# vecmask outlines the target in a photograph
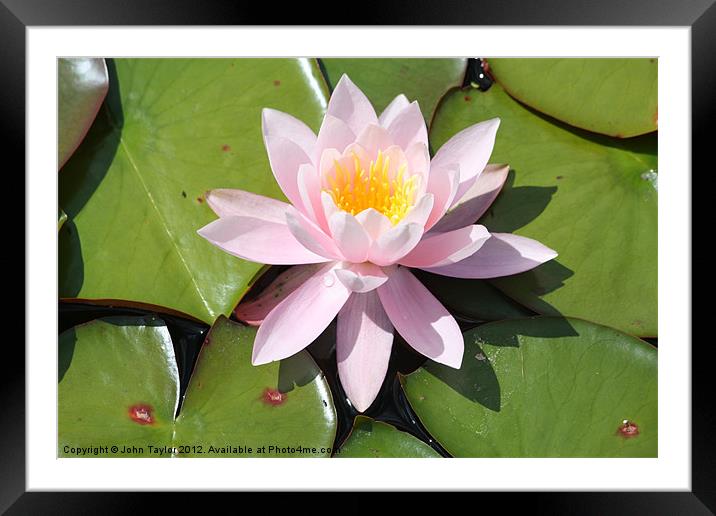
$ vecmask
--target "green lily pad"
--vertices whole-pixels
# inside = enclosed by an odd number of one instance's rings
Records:
[[[261,109],[267,106],[290,113],[317,130],[325,109],[328,94],[315,61],[303,59],[119,59],[109,62],[111,83],[109,95],[90,133],[60,175],[60,203],[70,219],[61,232],[59,255],[59,293],[63,298],[122,299],[167,307],[191,315],[210,324],[221,314],[229,315],[262,265],[243,261],[214,247],[195,232],[217,218],[202,197],[209,188],[235,188],[285,200],[273,176],[262,140]]]
[[[577,127],[621,138],[636,136],[657,130],[658,85],[658,63],[656,58],[529,58],[525,59],[503,58],[491,58],[489,62],[491,72],[504,88],[516,99],[544,113]]]
[[[335,457],[342,458],[423,458],[440,457],[440,455],[428,445],[415,437],[388,424],[363,416],[356,416],[354,425],[350,435],[337,452]]]
[[[275,456],[291,457],[308,456],[329,456],[336,432],[336,415],[327,381],[309,354],[303,351],[287,359],[260,366],[251,366],[251,355],[256,329],[232,322],[221,317],[210,332],[199,355],[177,423],[174,445],[188,445],[188,456]],[[229,449],[239,445],[253,448],[251,453]],[[203,446],[202,454],[197,454],[190,446]],[[257,452],[262,447],[266,449],[262,452]]]
[[[417,100],[428,125],[440,99],[449,89],[462,86],[467,66],[467,59],[440,59],[436,58],[410,59],[395,58],[391,59],[359,58],[348,59],[328,58],[322,60],[329,84],[334,87],[344,72],[366,94],[373,104],[378,114],[398,95],[402,93],[411,101]]]
[[[58,167],[62,167],[82,141],[93,122],[107,93],[108,85],[108,76],[105,60],[101,58],[59,58],[58,63]]]
[[[59,339],[58,432],[58,456],[78,456],[71,448],[82,448],[94,451],[91,456],[150,456],[148,445],[163,446],[171,443],[174,419],[179,396],[179,377],[172,342],[167,328],[161,320],[154,318],[111,317],[94,321],[63,332]],[[122,446],[128,446],[129,453],[122,453]],[[120,448],[114,454],[111,449],[114,444]]]
[[[538,240],[560,253],[556,259],[524,273],[491,281],[516,301],[540,314],[574,316],[605,324],[639,336],[657,336],[657,242],[656,139],[654,135],[626,141],[590,134],[548,121],[508,96],[497,83],[487,92],[474,91],[467,97],[460,91],[445,98],[435,118],[430,135],[436,148],[460,130],[476,122],[495,117],[502,118],[491,161],[509,163],[512,169],[507,183],[496,200],[479,222],[495,232],[512,232]]]
[[[438,275],[416,269],[412,271],[439,301],[454,314],[463,319],[479,322],[527,317],[535,314],[514,301],[488,282],[484,280],[454,278]]]
[[[409,402],[430,433],[452,454],[459,457],[656,457],[658,428],[657,405],[657,350],[650,344],[611,328],[576,319],[537,317],[526,319],[489,323],[465,333],[465,354],[461,369],[457,370],[432,362],[402,379]]]
[[[90,450],[84,454],[113,457],[139,456],[168,457],[182,456],[205,457],[329,456],[336,429],[336,416],[328,384],[308,353],[304,351],[286,360],[256,367],[250,363],[251,350],[256,331],[221,317],[212,328],[202,348],[179,415],[175,420],[179,394],[179,381],[176,362],[169,332],[161,320],[153,318],[110,317],[72,328],[59,337],[59,456],[77,456],[76,449]]]

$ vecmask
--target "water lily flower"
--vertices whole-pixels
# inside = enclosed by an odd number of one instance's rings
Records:
[[[459,326],[445,308],[410,271],[412,267],[447,276],[462,278],[491,278],[524,272],[557,256],[555,252],[535,240],[511,234],[491,233],[482,225],[474,224],[497,196],[506,178],[509,167],[488,165],[500,121],[496,118],[472,125],[453,136],[430,159],[426,126],[418,104],[399,94],[379,116],[361,90],[344,74],[333,91],[318,136],[300,120],[280,111],[264,109],[262,115],[263,138],[273,173],[290,204],[240,190],[220,189],[207,192],[207,203],[220,218],[199,230],[200,235],[223,250],[245,260],[274,265],[297,265],[283,274],[260,299],[239,308],[248,322],[260,323],[253,349],[253,365],[284,359],[305,348],[320,335],[337,316],[337,357],[339,378],[353,406],[364,412],[376,397],[386,374],[395,330],[417,351],[437,362],[460,369],[465,345]]]

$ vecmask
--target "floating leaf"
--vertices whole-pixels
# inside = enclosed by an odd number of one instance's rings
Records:
[[[363,416],[357,416],[349,438],[345,441],[335,456],[339,458],[421,458],[440,457],[440,455],[427,444],[407,433],[399,430],[391,425]]]
[[[330,58],[322,60],[330,85],[334,87],[342,75],[347,74],[356,85],[364,91],[373,104],[378,114],[398,95],[402,93],[411,101],[417,100],[425,118],[429,124],[440,99],[449,89],[461,86],[464,80],[468,59],[439,59],[435,58],[415,59],[360,59],[344,59]]]
[[[642,336],[655,336],[657,332],[657,192],[647,175],[656,170],[656,139],[653,135],[628,142],[590,134],[548,121],[509,97],[496,83],[488,92],[457,92],[446,97],[436,115],[431,131],[432,144],[437,148],[456,132],[481,120],[497,117],[502,119],[491,161],[509,163],[512,169],[508,181],[495,202],[479,222],[496,232],[512,232],[538,240],[559,253],[558,258],[526,273],[498,279],[493,283],[521,304],[541,314],[561,314],[581,317]]]
[[[252,456],[330,456],[328,449],[332,446],[336,430],[336,416],[329,387],[320,370],[308,353],[303,351],[287,359],[260,366],[251,366],[251,353],[256,330],[230,321],[221,317],[211,330],[199,355],[177,423],[175,445],[203,445],[203,455],[187,453],[191,456],[206,456],[210,446],[219,449],[243,444],[254,449]],[[247,455],[221,451],[207,454],[223,457]],[[289,451],[298,446],[309,448],[315,451]],[[255,452],[261,447],[265,447],[264,454]]]
[[[327,93],[315,61],[303,59],[120,59],[110,62],[111,89],[106,104],[83,145],[60,174],[60,202],[70,219],[61,232],[59,259],[59,289],[61,298],[120,299],[169,307],[211,324],[219,314],[229,315],[262,265],[240,260],[207,243],[195,231],[217,218],[203,199],[205,191],[216,188],[237,188],[276,198],[284,198],[272,174],[262,140],[261,111],[265,106],[290,113],[317,129],[326,106]]]
[[[61,168],[83,140],[94,120],[107,93],[108,85],[108,76],[105,60],[101,58],[59,58],[58,63],[58,166]]]
[[[553,317],[535,318],[489,323],[465,333],[465,353],[461,369],[457,370],[432,362],[402,379],[409,402],[430,433],[452,454],[459,457],[656,457],[658,425],[657,408],[657,351],[650,344],[610,328],[580,320]]]
[[[172,342],[167,328],[161,320],[150,317],[108,317],[64,331],[59,337],[58,443],[60,456],[78,456],[68,448],[82,448],[97,449],[97,456],[150,456],[148,445],[165,446],[171,443],[174,418],[179,396],[179,378]],[[122,446],[137,447],[142,451],[121,452]],[[109,449],[113,444],[121,447],[115,454]]]
[[[488,60],[491,72],[507,91],[518,100],[544,113],[577,127],[621,138],[640,135],[657,130],[658,85],[658,64],[656,58],[548,58],[529,58],[525,59],[503,58],[493,58]]]
[[[59,455],[77,456],[71,448],[96,449],[100,456],[150,456],[241,457],[286,456],[328,456],[336,432],[336,416],[328,385],[315,363],[305,351],[283,361],[255,367],[250,362],[251,350],[256,330],[220,318],[207,336],[190,381],[179,416],[175,421],[179,392],[179,381],[171,338],[163,321],[153,318],[108,317],[72,328],[59,337]],[[119,451],[108,448],[113,444],[119,445]],[[292,452],[298,445],[306,449]],[[131,449],[122,452],[122,445]]]

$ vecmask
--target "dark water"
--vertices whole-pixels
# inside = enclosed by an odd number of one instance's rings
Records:
[[[486,63],[482,59],[476,58],[470,58],[468,61],[465,78],[464,77],[463,87],[473,87],[478,89],[481,91],[486,91],[493,85],[493,80],[490,74],[488,73]]]

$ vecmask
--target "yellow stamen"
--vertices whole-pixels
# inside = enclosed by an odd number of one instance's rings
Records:
[[[379,151],[375,160],[370,162],[367,172],[356,154],[353,155],[353,170],[346,169],[339,162],[334,160],[334,172],[327,177],[330,188],[323,189],[329,194],[340,209],[355,215],[368,208],[373,208],[386,216],[394,226],[403,219],[413,205],[419,184],[420,177],[416,174],[406,178],[406,165],[401,165],[391,180],[390,169],[390,158]]]

